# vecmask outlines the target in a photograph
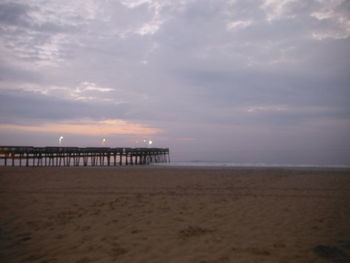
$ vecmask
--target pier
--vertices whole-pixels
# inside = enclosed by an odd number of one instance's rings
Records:
[[[147,165],[153,163],[161,163],[170,162],[169,152],[169,148],[120,148],[98,147],[43,147],[21,146],[0,146],[0,166],[31,166],[35,167],[46,166],[48,167],[53,166],[114,166],[141,165]]]

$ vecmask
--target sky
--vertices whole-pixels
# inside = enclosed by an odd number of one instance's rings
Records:
[[[64,137],[62,144],[66,146],[100,146],[104,137],[108,147],[146,147],[144,140],[153,140],[153,147],[169,147],[172,161],[216,161],[242,163],[350,165],[350,1],[344,0],[110,0],[0,0],[0,145],[57,146],[60,136]]]

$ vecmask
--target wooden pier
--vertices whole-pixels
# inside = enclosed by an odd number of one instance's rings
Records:
[[[98,147],[88,147],[84,148],[78,147],[42,147],[20,146],[0,146],[0,166],[54,166],[114,166],[137,165],[146,165],[152,163],[161,163],[170,162],[169,153],[169,148],[120,148]]]

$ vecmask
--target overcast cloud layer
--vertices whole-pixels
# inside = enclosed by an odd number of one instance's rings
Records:
[[[174,160],[197,160],[230,161],[239,163],[350,164],[350,2],[345,0],[265,0],[261,1],[235,0],[119,0],[78,0],[74,1],[62,0],[0,0],[0,145],[57,145],[58,136],[64,135],[66,146],[99,146],[102,138],[106,137],[110,147],[123,146],[141,147],[145,138],[154,140],[155,146],[170,147]]]

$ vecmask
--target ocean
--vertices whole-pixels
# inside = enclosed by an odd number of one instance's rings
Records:
[[[277,167],[275,168],[281,167],[279,168],[287,167],[314,168],[312,167],[319,168],[350,168],[350,165],[340,164],[284,164],[262,163],[245,163],[225,162],[221,162],[199,161],[182,161],[178,162],[174,161],[176,162],[165,163],[161,163],[151,164],[153,166],[177,167]]]

